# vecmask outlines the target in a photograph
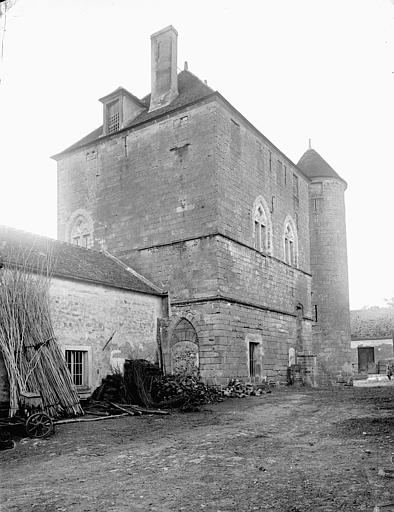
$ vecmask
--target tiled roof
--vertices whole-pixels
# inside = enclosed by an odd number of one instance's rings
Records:
[[[328,163],[313,149],[308,149],[303,155],[299,161],[297,165],[299,169],[303,172],[303,174],[309,178],[323,177],[332,178],[338,178],[344,181]]]
[[[51,271],[54,276],[80,280],[128,290],[138,292],[156,295],[162,295],[160,289],[130,269],[125,265],[112,257],[102,252],[84,248],[28,232],[0,225],[0,263],[7,261],[12,264],[21,265],[27,260],[29,268],[33,271],[45,270],[49,254]]]
[[[355,310],[350,311],[351,331],[351,335],[352,339],[379,339],[392,338],[394,335],[394,307],[376,307],[367,309]]]
[[[197,77],[187,70],[183,70],[178,75],[178,96],[167,106],[149,112],[150,98],[150,94],[139,101],[146,106],[145,110],[140,113],[131,123],[123,128],[129,128],[148,121],[162,115],[178,109],[189,104],[212,94],[214,91]],[[56,158],[63,154],[74,150],[98,139],[103,135],[103,126],[100,126],[89,134],[78,141],[54,157]]]

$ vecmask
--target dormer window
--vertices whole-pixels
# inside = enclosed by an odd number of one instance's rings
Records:
[[[126,127],[146,108],[146,105],[133,95],[123,88],[120,87],[108,95],[100,99],[100,101],[103,105],[103,135],[109,135],[114,134]]]
[[[117,132],[120,128],[120,119],[119,100],[116,100],[108,105],[107,108],[107,133],[110,134]]]

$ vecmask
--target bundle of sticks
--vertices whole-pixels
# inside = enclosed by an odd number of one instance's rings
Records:
[[[33,258],[32,251],[19,250],[17,254],[7,254],[0,272],[0,349],[8,375],[10,402],[9,416],[14,416],[19,408],[21,393],[28,392],[40,393],[44,411],[53,417],[73,416],[83,414],[78,395],[63,355],[56,341],[50,314],[49,291],[51,276],[51,260],[49,252],[45,258]]]

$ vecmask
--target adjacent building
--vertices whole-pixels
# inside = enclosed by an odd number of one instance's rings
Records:
[[[74,382],[81,396],[88,396],[101,383],[101,379],[123,364],[125,358],[147,358],[153,361],[159,360],[157,337],[159,319],[166,316],[167,296],[162,290],[109,254],[97,251],[92,251],[70,244],[7,227],[0,227],[0,263],[8,267],[15,267],[27,272],[50,272],[51,278],[49,294],[51,315],[57,340],[63,352]],[[0,402],[8,402],[8,379],[2,358],[0,354]]]

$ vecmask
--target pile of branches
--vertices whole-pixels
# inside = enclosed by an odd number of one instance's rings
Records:
[[[142,405],[147,408],[155,405],[155,400],[152,396],[152,392],[155,380],[162,378],[162,373],[159,367],[146,360],[140,359],[133,360],[126,360],[124,366],[124,383],[126,398],[129,403]]]
[[[78,395],[73,383],[64,358],[55,338],[50,313],[49,299],[50,271],[50,256],[47,257],[41,268],[31,270],[31,252],[19,250],[18,254],[10,255],[6,258],[0,271],[0,349],[7,372],[9,384],[10,405],[9,416],[14,416],[19,409],[21,393],[40,393],[45,411],[52,417],[83,414]]]
[[[91,397],[93,401],[102,402],[109,402],[128,403],[126,396],[126,392],[124,380],[124,376],[119,372],[115,372],[115,373],[111,375],[107,375],[102,381],[99,387],[95,389]]]
[[[161,371],[157,366],[146,360],[138,359],[136,360],[126,360],[124,366],[124,373],[114,370],[114,373],[105,377],[102,381],[101,385],[95,390],[92,396],[93,400],[107,402],[115,402],[123,404],[135,404],[148,408],[155,405],[155,401],[152,397],[152,390],[153,384],[156,378],[161,376]]]
[[[181,375],[165,375],[156,378],[153,385],[152,394],[158,406],[163,407],[178,407],[182,411],[196,411],[201,405],[218,401],[222,401],[222,393],[215,387],[206,385],[200,381],[195,376]]]
[[[238,398],[242,398],[248,396],[259,396],[265,393],[271,393],[270,387],[271,387],[269,383],[262,383],[256,384],[250,383],[246,383],[236,378],[230,380],[226,388],[221,391],[225,397]]]

